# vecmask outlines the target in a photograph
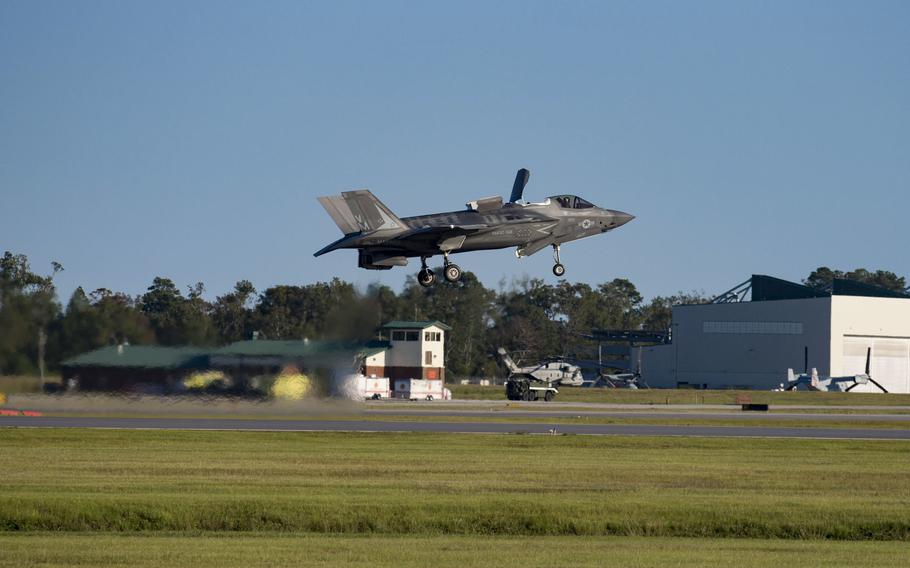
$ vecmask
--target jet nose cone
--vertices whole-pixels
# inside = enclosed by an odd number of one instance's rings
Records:
[[[636,218],[635,216],[621,211],[614,211],[613,213],[618,225],[623,225]]]
[[[623,225],[636,218],[635,216],[621,211],[615,210],[607,210],[610,217],[610,228],[615,228]]]

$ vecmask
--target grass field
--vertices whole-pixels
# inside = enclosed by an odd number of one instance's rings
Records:
[[[890,442],[634,438],[566,436],[488,436],[466,435],[40,430],[0,429],[0,531],[287,531],[320,533],[426,535],[625,535],[683,537],[758,537],[763,538],[909,540],[910,532],[910,444]]]
[[[820,406],[843,405],[896,406],[905,405],[910,407],[910,394],[814,392],[804,391],[781,392],[748,390],[644,389],[604,389],[561,387],[555,400],[563,402],[587,402],[629,404],[739,404],[744,400],[754,403],[777,405],[811,405]],[[484,400],[505,400],[505,386],[448,385],[455,399]]]
[[[40,377],[26,376],[0,376],[0,393],[10,394],[31,393],[38,393],[42,392],[42,385]],[[61,379],[56,376],[46,378],[46,382],[60,383]]]
[[[569,424],[655,425],[666,426],[758,427],[819,428],[902,430],[910,429],[910,421],[885,421],[865,420],[854,417],[840,417],[830,420],[803,419],[780,417],[773,414],[765,414],[763,418],[730,418],[722,415],[706,417],[700,416],[677,418],[665,418],[650,416],[646,413],[624,413],[620,416],[609,416],[585,415],[582,410],[578,416],[568,417],[542,415],[538,417],[512,416],[506,411],[493,416],[459,416],[400,414],[331,416],[332,420],[354,420],[410,422],[476,423],[546,424],[550,425]],[[324,417],[316,416],[318,420]]]
[[[675,566],[684,567],[725,566],[797,566],[801,568],[829,566],[906,567],[909,544],[898,542],[844,542],[779,540],[617,537],[509,537],[332,535],[244,534],[204,533],[197,535],[50,534],[6,535],[0,533],[0,565],[27,567],[83,566],[152,568],[182,566],[197,568],[240,566],[247,568],[266,566],[323,567],[327,566],[372,567],[432,566],[436,568],[461,568],[475,566],[492,566],[506,568],[550,568],[554,566],[592,567],[619,565],[631,567]]]
[[[0,565],[19,566],[330,566],[588,566],[827,565],[904,566],[910,548],[910,445],[902,442],[495,435],[301,433],[6,429],[0,429]]]
[[[565,387],[560,389],[556,400],[562,402],[581,402],[656,405],[695,404],[740,404],[745,400],[755,403],[766,403],[776,406],[805,405],[822,407],[844,405],[877,406],[907,406],[910,410],[910,394],[813,392],[803,391],[781,392],[750,390],[637,389],[604,389]],[[490,386],[447,384],[455,399],[468,400],[506,400],[504,386]],[[39,377],[16,377],[0,376],[0,393],[12,394],[41,393],[41,385]],[[60,383],[60,377],[48,377],[47,382]]]

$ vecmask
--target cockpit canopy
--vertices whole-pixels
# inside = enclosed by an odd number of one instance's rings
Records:
[[[562,195],[560,196],[554,196],[550,198],[557,203],[560,207],[568,209],[583,209],[596,207],[593,204],[580,197],[572,195]]]

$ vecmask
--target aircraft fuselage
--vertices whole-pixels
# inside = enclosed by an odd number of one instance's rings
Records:
[[[530,174],[523,168],[517,174],[510,201],[505,204],[499,196],[470,201],[466,210],[399,218],[367,190],[345,192],[341,195],[320,197],[320,202],[345,235],[314,254],[318,256],[339,249],[355,249],[359,250],[358,267],[379,270],[408,265],[408,258],[421,257],[422,268],[417,279],[425,287],[435,282],[435,276],[425,263],[428,258],[443,254],[446,279],[452,282],[459,280],[461,268],[449,262],[449,255],[454,253],[515,247],[518,257],[528,256],[548,246],[554,249],[554,274],[561,276],[566,272],[559,260],[559,248],[561,244],[610,231],[632,220],[633,216],[624,212],[598,207],[582,198],[572,195],[551,196],[541,203],[523,203],[520,197]]]

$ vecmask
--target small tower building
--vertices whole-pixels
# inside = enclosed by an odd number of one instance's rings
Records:
[[[387,377],[391,379],[445,380],[445,360],[444,355],[445,333],[452,329],[447,325],[438,321],[392,321],[381,327],[388,335],[389,349],[369,356],[365,359],[365,372],[367,376]]]

